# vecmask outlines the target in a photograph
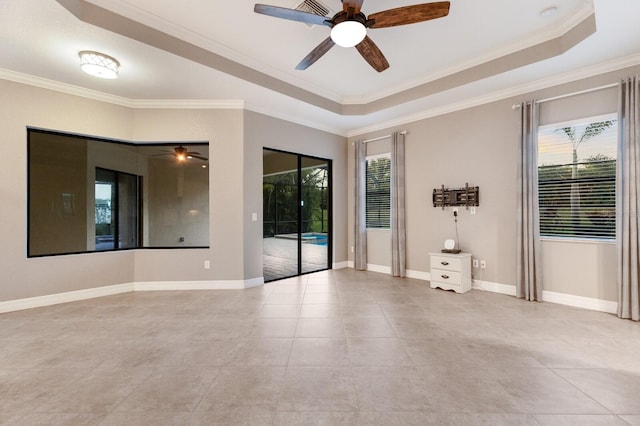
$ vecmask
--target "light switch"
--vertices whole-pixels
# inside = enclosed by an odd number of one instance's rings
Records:
[[[253,222],[257,221],[257,213],[252,213],[252,221],[255,221]]]

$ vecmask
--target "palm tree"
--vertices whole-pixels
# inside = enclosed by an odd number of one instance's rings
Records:
[[[579,190],[579,183],[577,182],[578,174],[578,161],[577,148],[583,143],[603,133],[608,128],[614,124],[615,120],[608,120],[598,122],[590,123],[579,136],[576,127],[565,127],[557,129],[558,132],[563,132],[570,141],[572,145],[572,162],[570,202],[571,210],[571,220],[574,230],[580,224],[580,219],[578,214],[580,201]]]

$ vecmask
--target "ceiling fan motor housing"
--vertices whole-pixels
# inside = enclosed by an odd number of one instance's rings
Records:
[[[366,27],[368,22],[366,16],[362,12],[356,13],[358,14],[353,13],[353,9],[349,9],[349,11],[342,11],[337,13],[331,20],[332,26],[335,26],[343,22],[348,21],[355,21],[360,23]],[[371,25],[374,23],[372,21]]]

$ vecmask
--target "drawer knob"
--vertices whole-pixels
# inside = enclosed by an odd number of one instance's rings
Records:
[[[445,265],[449,265],[449,262],[443,261],[441,261],[441,264],[447,266]]]
[[[440,276],[444,279],[448,279],[450,277],[447,275],[443,274]]]

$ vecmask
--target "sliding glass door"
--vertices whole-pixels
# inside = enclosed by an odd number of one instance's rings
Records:
[[[330,268],[331,238],[331,162],[328,160],[268,149],[263,150],[263,271],[265,282]]]
[[[139,190],[141,186],[140,177],[132,174],[100,168],[96,168],[95,189],[95,251],[135,248],[140,246],[140,198]]]
[[[329,162],[324,160],[306,157],[301,157],[301,164],[301,237],[300,242],[301,254],[301,273],[307,273],[322,270],[329,268],[329,212],[328,208],[329,192]]]

